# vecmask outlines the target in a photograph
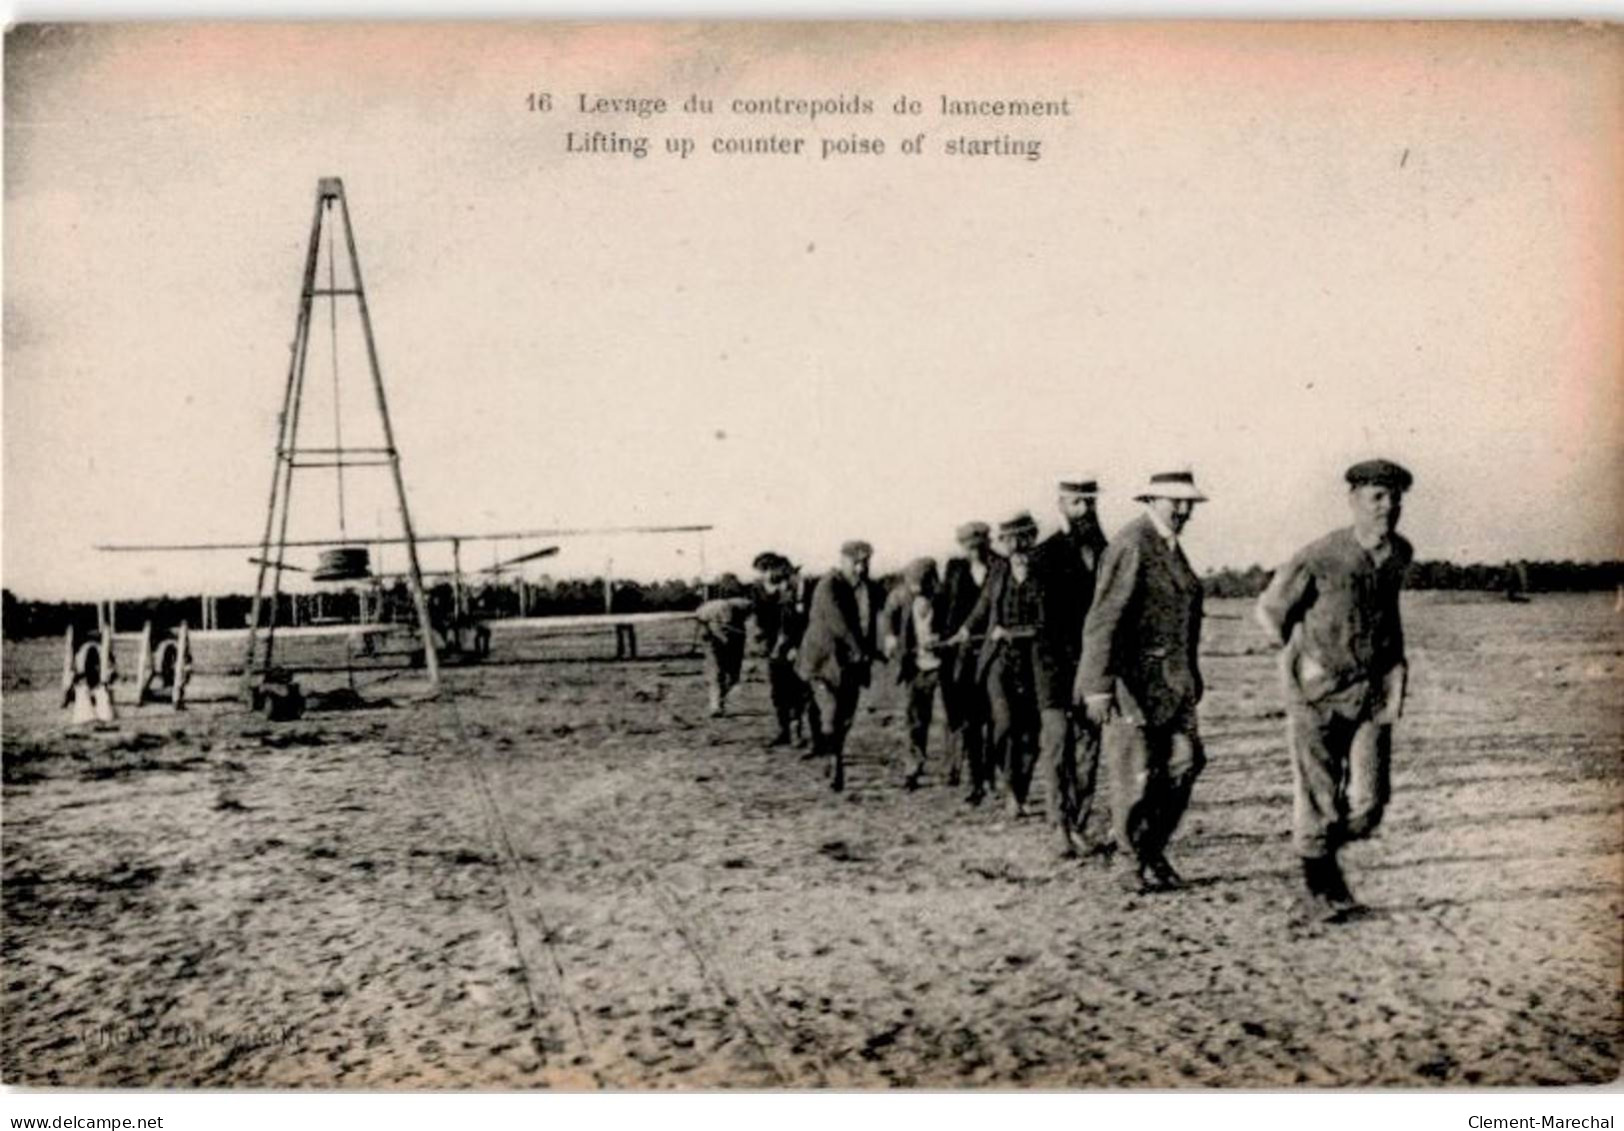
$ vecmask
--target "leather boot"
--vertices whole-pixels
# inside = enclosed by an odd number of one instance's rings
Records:
[[[1341,910],[1332,899],[1328,886],[1330,882],[1327,867],[1328,862],[1334,868],[1334,860],[1328,857],[1302,857],[1302,871],[1304,886],[1304,908],[1309,918],[1330,923],[1340,916]]]
[[[1348,887],[1335,853],[1323,857],[1323,888],[1326,896],[1338,911],[1345,914],[1359,909],[1360,905]]]

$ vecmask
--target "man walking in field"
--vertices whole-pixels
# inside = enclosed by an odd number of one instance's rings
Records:
[[[1165,851],[1188,805],[1193,785],[1206,762],[1195,715],[1204,690],[1197,657],[1202,614],[1202,585],[1179,545],[1179,536],[1199,502],[1206,501],[1188,470],[1155,474],[1135,498],[1145,504],[1145,513],[1125,526],[1109,544],[1101,560],[1094,599],[1086,620],[1074,694],[1093,724],[1104,729],[1103,744],[1110,769],[1113,828],[1118,847],[1128,864],[1124,885],[1139,892],[1172,890],[1184,886]]]
[[[1035,643],[1043,611],[1042,598],[1032,560],[1038,529],[1030,514],[1022,511],[998,527],[1003,556],[991,569],[975,608],[953,640],[961,646],[980,636],[977,676],[986,693],[991,725],[988,777],[989,788],[997,792],[999,775],[1003,776],[1007,812],[1013,817],[1023,817],[1038,743],[1039,718],[1035,658]]]
[[[971,791],[965,800],[973,805],[981,803],[990,784],[987,762],[987,704],[985,692],[977,677],[977,647],[947,643],[940,649],[942,701],[948,730],[947,747],[948,785],[959,786],[961,773],[969,776]],[[955,536],[963,554],[949,559],[945,569],[938,603],[943,636],[954,637],[970,618],[996,559],[991,547],[990,529],[985,522],[975,521],[960,525]]]
[[[1380,459],[1358,463],[1346,472],[1353,523],[1304,547],[1276,573],[1255,607],[1257,620],[1282,651],[1280,665],[1287,712],[1287,736],[1294,774],[1294,845],[1300,857],[1309,913],[1331,921],[1358,909],[1337,860],[1341,846],[1370,835],[1379,824],[1388,799],[1391,728],[1402,709],[1408,672],[1398,596],[1413,552],[1409,543],[1396,532],[1412,473],[1395,463]]]
[[[795,660],[805,626],[806,611],[797,572],[788,559],[771,550],[757,556],[753,563],[757,574],[754,615],[758,640],[765,655],[770,695],[777,722],[777,732],[768,745],[772,748],[790,745],[804,720],[810,691],[795,670]]]
[[[942,660],[937,650],[941,640],[937,627],[938,568],[934,558],[922,557],[907,564],[902,577],[887,598],[883,619],[885,627],[885,654],[897,663],[897,679],[904,689],[908,738],[908,767],[903,786],[910,791],[918,788],[925,769],[930,728],[941,677]]]
[[[849,541],[842,546],[839,566],[820,580],[814,592],[797,661],[797,672],[811,687],[815,711],[812,717],[814,740],[811,756],[832,756],[831,789],[844,790],[844,748],[862,689],[869,684],[873,660],[878,659],[876,627],[885,594],[868,578],[872,547],[865,541]]]
[[[695,613],[706,645],[706,672],[710,715],[715,719],[725,715],[726,699],[732,688],[739,682],[746,646],[746,622],[751,613],[753,602],[747,597],[713,599],[702,603]]]
[[[1073,722],[1073,691],[1085,618],[1092,602],[1097,572],[1107,544],[1097,517],[1098,482],[1092,477],[1083,477],[1059,483],[1058,505],[1065,526],[1040,543],[1033,558],[1044,606],[1035,651],[1037,689],[1040,714],[1039,741],[1039,773],[1046,790],[1046,817],[1061,857],[1075,856],[1080,839],[1086,850],[1098,846],[1090,841],[1087,825],[1092,814],[1099,753],[1099,730],[1085,718],[1078,723]]]

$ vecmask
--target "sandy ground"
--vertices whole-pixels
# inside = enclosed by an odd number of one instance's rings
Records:
[[[1039,822],[964,807],[939,774],[915,795],[900,790],[887,760],[903,739],[898,695],[883,675],[858,720],[849,793],[832,796],[815,766],[761,745],[771,728],[759,671],[738,691],[735,718],[707,719],[698,663],[674,635],[655,658],[614,664],[608,639],[560,644],[498,638],[496,664],[448,672],[449,696],[423,702],[405,677],[368,687],[374,707],[271,725],[225,702],[135,711],[110,730],[72,732],[55,706],[55,644],[7,645],[4,706],[3,1077],[10,1084],[205,1086],[691,1088],[695,1087],[1468,1085],[1605,1082],[1618,1076],[1621,1043],[1622,617],[1604,596],[1541,599],[1527,605],[1421,596],[1409,603],[1414,695],[1397,743],[1394,802],[1379,838],[1348,852],[1350,879],[1374,912],[1344,926],[1294,926],[1288,767],[1270,659],[1237,603],[1215,603],[1206,636],[1208,766],[1173,854],[1193,886],[1177,895],[1126,897],[1102,865],[1054,860]]]

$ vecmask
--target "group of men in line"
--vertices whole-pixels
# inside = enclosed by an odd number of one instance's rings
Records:
[[[969,781],[968,804],[1000,799],[1014,817],[1024,814],[1035,776],[1044,785],[1046,823],[1061,856],[1120,856],[1122,883],[1135,892],[1170,891],[1185,885],[1166,855],[1206,760],[1196,714],[1204,689],[1198,654],[1204,590],[1179,541],[1202,495],[1188,470],[1155,474],[1133,495],[1144,511],[1107,541],[1098,518],[1099,483],[1086,477],[1058,484],[1062,528],[1041,542],[1032,515],[1021,511],[992,530],[983,522],[967,522],[956,531],[960,552],[941,569],[933,558],[914,559],[888,594],[868,575],[873,548],[863,540],[843,544],[838,565],[808,590],[789,560],[771,551],[757,556],[754,596],[706,602],[699,614],[708,641],[712,713],[720,715],[740,672],[751,617],[764,651],[778,728],[771,745],[785,746],[810,733],[809,758],[827,759],[832,789],[845,788],[845,742],[875,662],[892,661],[907,704],[906,789],[917,788],[924,772],[935,701],[945,713],[947,782]],[[1407,669],[1398,597],[1412,549],[1396,530],[1412,474],[1386,459],[1349,467],[1346,477],[1353,522],[1306,546],[1277,571],[1256,605],[1256,619],[1278,647],[1295,790],[1293,826],[1308,909],[1319,918],[1337,920],[1358,909],[1337,859],[1342,845],[1372,833],[1388,799],[1391,728],[1403,707]]]

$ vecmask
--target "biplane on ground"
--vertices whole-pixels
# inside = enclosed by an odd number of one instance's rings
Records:
[[[372,659],[393,652],[406,658],[409,667],[437,667],[437,660],[468,664],[488,658],[493,632],[566,633],[615,632],[616,659],[637,658],[639,627],[694,619],[693,612],[615,612],[611,577],[605,577],[605,612],[599,615],[527,616],[521,583],[518,616],[491,608],[481,597],[510,573],[522,578],[525,567],[560,553],[559,543],[531,548],[481,567],[464,568],[462,545],[623,534],[705,533],[706,525],[553,529],[471,534],[414,535],[413,544],[450,544],[452,568],[418,571],[418,582],[449,579],[451,587],[424,585],[430,632],[424,640],[406,572],[373,570],[372,549],[408,542],[402,537],[371,539],[364,546],[353,539],[290,540],[273,549],[257,543],[217,543],[98,546],[107,552],[180,552],[255,551],[247,560],[273,576],[272,601],[258,602],[243,627],[219,627],[211,602],[206,598],[201,629],[184,624],[157,640],[149,622],[140,633],[116,633],[111,602],[98,607],[98,631],[83,642],[68,633],[63,681],[64,704],[74,708],[75,721],[113,718],[112,687],[119,671],[114,645],[133,646],[139,659],[134,702],[165,701],[182,708],[193,667],[191,644],[200,641],[243,641],[246,659],[238,672],[244,680],[243,696],[253,708],[273,718],[297,717],[305,703],[296,677],[302,672],[336,670],[330,666],[299,666],[272,662],[276,640],[336,639],[345,642],[345,671],[357,656]],[[280,578],[285,572],[305,575],[318,586],[313,595],[352,594],[342,615],[328,615],[329,602],[319,602],[314,616],[303,617],[296,597],[290,624],[279,621]],[[289,561],[288,551],[316,551],[314,565]],[[388,649],[387,640],[405,637],[405,649]]]

